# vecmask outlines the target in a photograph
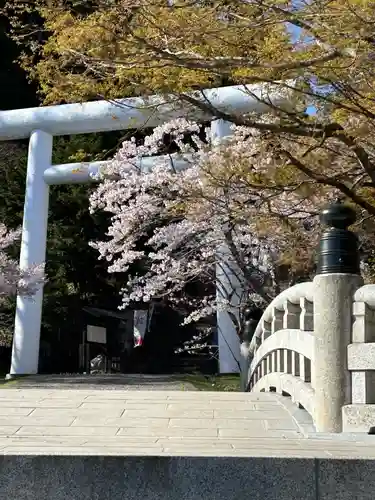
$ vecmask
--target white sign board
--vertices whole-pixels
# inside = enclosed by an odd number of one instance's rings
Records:
[[[106,328],[97,326],[89,325],[87,325],[87,341],[90,342],[98,343],[102,344],[106,344],[107,340],[106,335]]]

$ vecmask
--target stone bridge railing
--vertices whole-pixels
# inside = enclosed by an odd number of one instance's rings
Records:
[[[265,310],[255,330],[249,347],[250,365],[247,375],[247,389],[251,391],[273,391],[291,397],[292,401],[309,412],[313,419],[318,432],[369,432],[372,427],[375,433],[375,285],[364,285],[360,273],[357,237],[346,228],[355,221],[352,210],[338,203],[323,211],[322,222],[328,227],[323,234],[319,247],[317,273],[313,281],[295,285],[279,294]]]
[[[265,311],[256,329],[250,345],[250,351],[252,359],[248,376],[248,389],[254,391],[273,390],[281,394],[288,394],[295,403],[303,407],[312,415],[314,410],[314,391],[312,383],[312,373],[314,350],[313,317],[313,282],[296,285],[284,291],[271,302]]]
[[[347,360],[348,370],[350,374],[351,392],[351,404],[343,407],[343,428],[347,431],[361,431],[368,432],[370,428],[375,426],[375,285],[364,285],[355,291],[353,305],[353,319],[351,341],[347,348]]]

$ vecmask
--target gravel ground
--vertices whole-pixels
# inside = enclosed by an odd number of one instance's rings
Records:
[[[126,390],[133,391],[148,390],[146,391],[158,390],[195,391],[195,387],[190,383],[179,380],[178,376],[152,375],[103,374],[93,375],[68,374],[64,375],[40,375],[30,376],[14,379],[1,387],[11,389],[28,388],[51,389],[73,389],[96,390]]]

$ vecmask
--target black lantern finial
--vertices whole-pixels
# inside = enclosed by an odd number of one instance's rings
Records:
[[[343,273],[354,274],[360,274],[360,261],[358,247],[358,239],[355,234],[347,229],[351,225],[356,221],[356,214],[354,210],[348,206],[343,204],[340,200],[336,200],[334,203],[328,206],[322,211],[320,219],[322,224],[326,227],[321,237],[319,245],[318,253],[317,274]]]

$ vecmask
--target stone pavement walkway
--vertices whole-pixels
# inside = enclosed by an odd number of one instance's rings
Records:
[[[314,434],[307,414],[302,410],[296,410],[287,398],[267,393],[232,393],[185,391],[137,391],[120,389],[112,391],[81,389],[77,390],[61,389],[6,388],[0,390],[0,453],[25,455],[78,455],[227,456],[310,457],[362,458],[375,456],[375,441],[373,436],[331,436]]]

